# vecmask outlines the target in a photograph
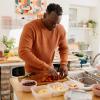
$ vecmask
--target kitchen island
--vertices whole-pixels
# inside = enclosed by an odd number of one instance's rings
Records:
[[[25,63],[25,62],[21,60],[18,56],[13,56],[15,57],[9,57],[9,60],[4,61],[0,61],[0,84],[1,88],[0,86],[1,94],[1,98],[5,100],[8,100],[6,99],[10,100],[12,97],[11,96],[12,90],[10,86],[9,79],[10,77],[18,75],[24,75],[21,73],[24,73],[23,70],[19,70],[24,68],[20,68],[20,67],[24,67]],[[57,70],[58,70],[58,68],[60,65],[60,60],[58,56],[56,56],[53,62],[54,65]],[[77,57],[70,55],[68,57],[68,62],[74,62],[79,60]],[[16,67],[16,71],[13,72],[12,70],[15,69]]]
[[[12,96],[11,93],[12,95],[12,90],[10,85],[9,80],[12,75],[12,69],[15,68],[24,66],[24,62],[13,62],[11,63],[4,63],[0,64],[0,87],[1,95],[1,99],[0,100],[11,100]]]
[[[12,78],[11,77],[10,82],[13,88],[15,94],[18,100],[35,100],[34,97],[33,97],[31,92],[27,93],[22,91],[20,85],[20,84],[17,77],[15,78],[16,77]],[[48,100],[64,100],[64,97],[62,96],[58,96],[60,97],[56,97],[48,98]],[[92,95],[92,100],[100,100],[100,97],[97,97],[93,95],[92,91],[88,92]]]

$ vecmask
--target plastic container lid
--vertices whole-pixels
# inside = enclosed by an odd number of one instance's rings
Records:
[[[46,85],[40,85],[42,86],[31,87],[32,95],[34,96],[35,100],[47,100],[50,96],[51,98],[51,93]]]
[[[81,83],[77,81],[73,80],[68,80],[70,81],[63,82],[63,84],[68,86],[70,90],[71,89],[79,89],[85,86],[84,85],[84,84]]]
[[[65,93],[64,96],[64,100],[92,100],[92,96],[88,93],[84,91],[80,90],[70,90],[70,91]]]
[[[68,90],[68,86],[64,86],[64,84],[59,82],[54,83],[48,84],[48,88],[49,88],[52,94],[52,96],[58,96],[62,95]]]

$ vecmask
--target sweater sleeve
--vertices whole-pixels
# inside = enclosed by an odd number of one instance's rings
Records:
[[[32,46],[34,41],[34,37],[35,37],[33,33],[36,32],[32,29],[34,28],[32,28],[28,25],[24,25],[26,26],[24,28],[20,39],[19,48],[18,53],[19,51],[19,56],[28,64],[31,66],[34,65],[36,66],[36,69],[40,70],[44,70],[48,68],[50,66],[35,56],[32,52]]]
[[[60,30],[61,34],[59,43],[59,47],[60,61],[61,66],[62,64],[67,65],[68,61],[68,47],[66,37],[66,33],[63,27],[61,25]]]

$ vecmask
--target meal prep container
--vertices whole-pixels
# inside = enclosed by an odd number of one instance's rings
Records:
[[[20,82],[22,91],[27,92],[31,92],[31,88],[33,85],[33,87],[37,85],[37,82],[34,80],[24,80],[24,79]],[[32,85],[32,83],[33,83],[33,84]]]
[[[64,94],[64,100],[92,100],[92,96],[88,93],[82,90],[71,90],[69,91]]]
[[[81,83],[77,81],[73,80],[70,80],[62,83],[66,86],[67,85],[70,91],[71,88],[71,90],[75,89],[79,89],[83,87],[84,85]]]
[[[66,85],[65,87],[63,83],[57,82],[56,83],[52,83],[47,85],[50,90],[52,94],[52,96],[58,96],[62,95],[68,90],[68,86]]]
[[[34,96],[35,100],[46,100],[51,97],[51,93],[46,85],[40,85],[42,86],[38,86],[34,87],[35,86],[31,87],[32,95]]]

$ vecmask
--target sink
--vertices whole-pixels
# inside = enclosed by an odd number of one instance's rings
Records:
[[[69,75],[70,78],[78,81],[84,84],[84,87],[88,87],[94,84],[97,84],[98,83],[97,80],[96,80],[93,78],[89,77],[89,76],[85,71],[83,72],[73,74],[75,73],[72,74],[74,75]]]
[[[84,87],[88,87],[94,84],[97,84],[97,81],[89,77],[82,77],[77,80],[85,85],[84,86]]]
[[[100,71],[99,70],[96,70],[91,72],[93,74],[100,80]]]

